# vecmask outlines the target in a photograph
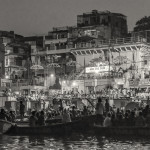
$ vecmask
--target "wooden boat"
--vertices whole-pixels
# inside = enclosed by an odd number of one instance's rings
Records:
[[[5,133],[11,128],[13,124],[10,122],[4,120],[0,120],[0,134],[4,134]]]
[[[138,136],[150,136],[150,127],[144,127],[128,126],[112,127],[104,127],[97,125],[96,125],[93,127],[95,134],[102,135],[110,135],[108,136],[114,135],[112,136],[117,135],[123,135],[127,136],[131,135]]]
[[[93,116],[86,116],[82,117],[79,119],[78,120],[66,123],[54,123],[49,125],[49,124],[45,126],[41,126],[31,127],[28,125],[12,125],[12,126],[6,133],[6,134],[19,135],[39,135],[44,134],[49,135],[62,134],[60,135],[67,134],[78,131],[83,132],[88,131],[93,125],[95,118],[94,114]]]
[[[77,117],[71,119],[72,121],[76,121],[80,120],[85,121],[88,123],[86,124],[94,123],[95,119],[95,115],[89,115],[85,116]],[[52,119],[46,120],[46,123],[50,125],[51,124],[57,123],[61,123],[62,121],[62,119],[57,119],[56,118]]]
[[[80,123],[78,122],[69,122],[67,123],[59,123],[51,125],[44,126],[40,126],[32,127],[26,125],[26,127],[24,124],[24,126],[19,125],[13,126],[6,132],[6,134],[17,135],[39,135],[44,134],[48,135],[57,134],[63,134],[61,135],[72,132],[74,129],[78,129]]]

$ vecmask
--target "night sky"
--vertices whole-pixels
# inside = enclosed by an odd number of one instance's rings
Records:
[[[52,27],[68,26],[72,25],[76,25],[77,15],[81,14],[84,12],[89,12],[92,10],[96,9],[100,11],[110,10],[111,12],[122,13],[127,16],[128,23],[128,27],[129,31],[133,30],[136,21],[141,18],[145,16],[149,16],[150,14],[150,0],[0,0],[0,30],[4,30],[8,31],[12,30],[16,33],[21,34],[25,36],[34,35],[42,35],[46,33],[51,30],[52,30]]]

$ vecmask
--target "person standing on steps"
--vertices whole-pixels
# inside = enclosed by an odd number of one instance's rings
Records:
[[[104,110],[104,106],[103,106],[101,97],[98,98],[98,103],[96,105],[96,124],[100,124],[102,127],[103,123],[103,118]]]
[[[25,106],[21,100],[20,103],[20,112],[21,120],[23,120],[25,111]]]

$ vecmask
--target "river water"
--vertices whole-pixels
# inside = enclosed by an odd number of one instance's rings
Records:
[[[49,136],[14,136],[0,135],[0,150],[49,150],[150,150],[150,138],[136,137],[112,137],[98,136],[86,134],[77,134],[72,134],[72,135],[57,137],[59,136],[53,137]]]

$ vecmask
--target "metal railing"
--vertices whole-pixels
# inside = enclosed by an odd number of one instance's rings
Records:
[[[76,44],[69,44],[62,46],[59,47],[55,45],[52,46],[54,47],[48,47],[44,49],[41,50],[43,51],[39,51],[39,55],[42,52],[50,51],[54,50],[58,50],[73,49],[79,49],[90,48],[103,47],[112,45],[115,46],[115,45],[130,44],[137,43],[148,42],[147,38],[149,37],[139,36],[132,36],[134,37],[120,38],[113,39],[103,40],[95,39],[94,41],[88,42],[80,42]],[[38,52],[33,52],[32,55],[34,54],[38,54]]]
[[[105,40],[99,40],[97,39],[93,42],[82,43],[82,42],[78,44],[77,45],[76,43],[74,48],[76,49],[91,48],[102,47],[109,46],[113,45],[113,46],[117,45],[128,44],[138,43],[147,42],[147,39],[139,36],[138,37],[134,37],[122,38],[113,39]]]

